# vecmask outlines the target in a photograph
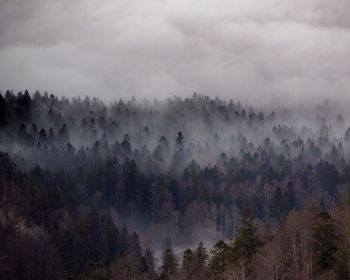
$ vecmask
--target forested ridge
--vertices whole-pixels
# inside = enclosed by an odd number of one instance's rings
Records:
[[[291,108],[255,108],[236,102],[194,94],[192,97],[183,99],[176,97],[162,101],[119,100],[108,104],[95,98],[65,98],[47,94],[8,91],[0,95],[0,274],[2,279],[282,279],[349,279],[350,245],[350,117],[328,102],[298,110]]]

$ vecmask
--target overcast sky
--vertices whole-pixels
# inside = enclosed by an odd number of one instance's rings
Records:
[[[277,100],[282,102],[312,100],[323,98],[350,99],[350,0],[0,0],[0,90],[38,89],[59,95],[74,96],[92,95],[107,100],[131,96],[157,98],[173,96],[190,96],[194,92],[214,96],[266,103]]]

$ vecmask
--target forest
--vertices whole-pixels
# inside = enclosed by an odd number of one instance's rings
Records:
[[[263,280],[314,279],[331,280],[350,279],[350,114],[328,101],[297,108],[278,105],[263,107],[197,94],[187,98],[174,97],[163,100],[118,100],[107,103],[95,98],[65,98],[46,93],[24,91],[16,93],[10,90],[0,94],[0,279],[107,279],[130,280],[212,279]]]

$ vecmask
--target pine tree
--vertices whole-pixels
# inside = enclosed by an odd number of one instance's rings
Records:
[[[279,186],[277,186],[274,192],[271,200],[269,206],[270,210],[270,214],[271,216],[279,221],[280,221],[283,216],[284,209],[283,208],[284,204],[283,197],[281,190]]]
[[[142,265],[141,258],[142,254],[141,251],[141,247],[139,239],[139,236],[135,232],[130,236],[129,237],[127,249],[127,259],[129,263],[134,269],[134,270],[138,272],[142,272],[143,267]]]
[[[187,279],[191,279],[192,275],[193,276],[195,268],[195,258],[193,253],[191,249],[188,248],[188,249],[184,251],[182,265],[182,270]]]
[[[312,229],[312,250],[314,261],[319,271],[324,272],[332,269],[336,263],[337,241],[338,239],[334,222],[331,216],[325,211],[323,211],[317,215],[315,223]]]
[[[65,145],[69,140],[69,136],[68,129],[66,124],[63,124],[59,131],[57,136],[58,136],[59,141],[63,141],[61,142]]]
[[[176,277],[178,270],[178,263],[176,258],[172,250],[173,249],[166,249],[164,252],[163,261],[161,267],[161,272],[160,279],[165,280],[172,279],[175,277]]]
[[[39,132],[39,142],[44,143],[47,141],[47,134],[45,129],[43,127]]]
[[[183,148],[183,141],[184,137],[181,131],[179,131],[177,136],[176,139],[176,143],[178,148]]]
[[[203,269],[206,265],[208,259],[208,255],[205,247],[204,246],[203,242],[199,242],[199,243],[194,253],[194,257],[196,270],[198,270]]]
[[[0,94],[0,127],[5,126],[7,124],[6,115],[6,111],[7,111],[6,109],[7,105],[6,107],[6,102],[1,93]]]
[[[99,259],[103,264],[108,265],[111,263],[114,257],[116,252],[117,240],[117,229],[114,227],[113,222],[110,215],[103,214],[100,219],[100,232],[98,242],[99,250]]]
[[[250,262],[255,254],[258,248],[262,243],[259,238],[258,233],[258,227],[256,223],[255,224],[255,219],[250,209],[246,209],[243,213],[240,228],[238,234],[234,242],[234,248],[235,254],[237,258],[243,258]]]
[[[211,253],[211,257],[209,263],[209,268],[212,273],[216,275],[221,274],[230,263],[230,259],[232,251],[232,248],[226,244],[223,240],[221,240],[215,244],[212,249],[210,253]]]
[[[292,210],[296,208],[296,199],[294,187],[292,183],[290,182],[289,182],[286,190],[284,193],[284,214],[287,215]]]
[[[157,275],[155,271],[154,262],[154,258],[152,250],[149,248],[147,248],[145,249],[144,258],[147,270],[148,275],[150,280],[153,280],[157,278]]]
[[[126,226],[127,225],[123,225],[122,229],[121,229],[119,241],[118,247],[118,251],[117,255],[120,257],[125,256],[127,253],[127,248],[128,238],[129,234],[127,229]]]

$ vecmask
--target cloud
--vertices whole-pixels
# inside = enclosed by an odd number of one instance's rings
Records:
[[[350,19],[347,15],[350,10],[350,2],[346,0],[312,0],[308,1],[296,0],[146,0],[26,0],[0,0],[0,88],[46,90],[58,95],[74,96],[91,95],[107,100],[133,96],[152,98],[164,98],[175,95],[187,96],[196,91],[208,95],[266,104],[279,100],[283,102],[304,102],[317,100],[321,98],[339,98],[349,101],[350,75]]]

